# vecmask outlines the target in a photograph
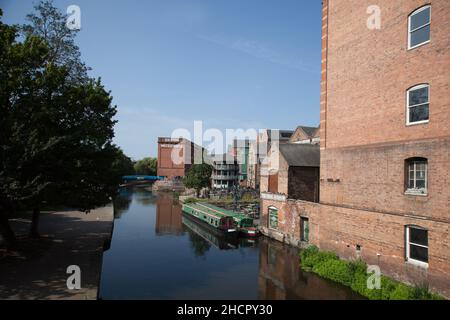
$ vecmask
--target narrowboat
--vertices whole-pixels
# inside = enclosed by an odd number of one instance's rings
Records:
[[[213,212],[220,213],[228,216],[233,218],[238,229],[240,235],[246,237],[258,237],[259,233],[258,229],[254,225],[253,219],[241,213],[237,213],[223,208],[220,208],[211,204],[203,203],[198,203],[198,206]]]
[[[237,229],[236,224],[233,218],[222,213],[212,210],[203,207],[198,204],[194,203],[190,203],[188,204],[183,204],[182,211],[187,215],[194,218],[198,222],[206,226],[210,229],[220,233],[231,234],[237,234]]]

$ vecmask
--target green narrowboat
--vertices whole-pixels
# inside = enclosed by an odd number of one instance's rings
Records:
[[[237,230],[235,222],[233,218],[222,213],[212,210],[203,207],[196,203],[191,203],[187,204],[183,204],[182,211],[186,214],[196,219],[196,221],[200,223],[209,227],[213,230],[219,231],[220,233],[231,234],[236,234]]]
[[[213,212],[220,213],[228,216],[233,218],[239,231],[240,235],[248,237],[257,237],[259,234],[258,229],[254,225],[253,219],[249,217],[244,214],[235,212],[206,203],[197,203],[198,206]]]

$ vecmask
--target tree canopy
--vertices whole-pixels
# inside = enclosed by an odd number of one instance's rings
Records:
[[[157,159],[155,158],[147,157],[137,161],[134,165],[135,173],[139,175],[156,175],[157,173]]]
[[[16,27],[2,24],[0,11],[0,112],[0,157],[1,161],[0,176],[0,194],[1,224],[0,231],[7,239],[11,234],[6,219],[12,215],[17,204],[33,209],[33,221],[30,234],[37,236],[37,223],[41,206],[62,205],[86,211],[108,203],[115,194],[122,175],[127,174],[132,170],[131,160],[113,143],[116,107],[112,105],[112,98],[110,92],[106,91],[100,80],[84,78],[76,81],[71,73],[71,64],[55,59],[56,51],[45,38],[30,32],[22,42],[18,41],[18,31]]]
[[[187,173],[183,180],[184,184],[187,188],[192,188],[196,189],[198,195],[201,189],[210,186],[210,182],[212,171],[212,166],[208,164],[204,163],[202,164],[194,164]]]

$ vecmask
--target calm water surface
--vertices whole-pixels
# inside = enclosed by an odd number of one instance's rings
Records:
[[[128,189],[123,189],[116,203],[114,232],[110,248],[104,254],[100,291],[100,298],[105,299],[356,299],[360,297],[349,289],[327,280],[322,279],[313,274],[302,272],[299,266],[298,250],[269,239],[261,237],[256,241],[242,239],[233,241],[218,238],[182,214],[180,204],[168,194],[155,195],[143,188],[136,187]]]

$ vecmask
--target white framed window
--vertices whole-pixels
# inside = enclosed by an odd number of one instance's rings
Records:
[[[408,89],[407,94],[407,125],[412,125],[425,123],[429,123],[429,111],[430,97],[429,99],[430,88],[429,84],[420,84]]]
[[[430,34],[431,12],[431,5],[426,5],[416,10],[408,16],[408,49],[413,49],[420,46],[430,42]]]
[[[278,229],[278,209],[274,207],[269,207],[268,210],[268,219],[269,217],[268,223],[268,227],[271,229]]]
[[[415,226],[406,226],[406,259],[407,261],[421,266],[428,267],[428,231],[423,228]]]
[[[406,194],[412,194],[427,195],[428,169],[428,163],[427,159],[423,158],[413,158],[406,160],[407,171],[406,174],[407,179],[406,186]]]

